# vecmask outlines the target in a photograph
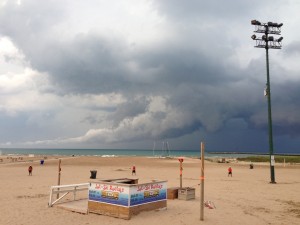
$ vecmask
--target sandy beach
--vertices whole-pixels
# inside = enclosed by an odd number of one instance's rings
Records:
[[[230,163],[216,163],[205,161],[205,200],[214,202],[215,209],[205,208],[204,221],[200,221],[200,159],[185,158],[183,164],[183,187],[192,187],[196,189],[196,199],[187,201],[175,199],[167,201],[167,209],[154,211],[143,212],[134,216],[129,220],[120,219],[91,213],[87,215],[64,210],[56,206],[48,207],[50,187],[56,185],[58,181],[58,158],[47,156],[44,165],[40,165],[40,157],[30,158],[25,156],[14,161],[4,156],[0,156],[3,160],[0,164],[0,175],[1,183],[0,198],[1,202],[0,207],[1,214],[0,219],[0,225],[46,225],[61,224],[65,225],[130,224],[134,225],[173,224],[217,224],[240,225],[287,224],[292,225],[300,224],[300,165],[288,165],[276,164],[275,173],[277,184],[269,184],[270,176],[270,169],[268,164],[254,164],[254,169],[249,169],[249,164],[240,162]],[[169,159],[138,157],[116,157],[112,158],[90,157],[61,157],[61,184],[74,184],[90,182],[90,170],[97,170],[97,179],[118,178],[138,178],[140,183],[156,179],[168,181],[168,187],[179,187],[179,163],[177,159]],[[132,176],[130,168],[134,164],[138,170],[136,176]],[[233,177],[227,177],[227,169],[230,165],[233,169]],[[29,165],[33,165],[33,175],[29,177],[27,169]],[[78,196],[83,198],[87,196],[87,191]],[[71,194],[67,199],[71,201]]]

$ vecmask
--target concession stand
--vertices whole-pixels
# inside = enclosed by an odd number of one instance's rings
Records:
[[[96,181],[91,182],[89,186],[88,209],[88,213],[93,213],[105,215],[126,219],[130,219],[132,215],[134,215],[144,211],[163,209],[167,207],[167,181],[162,181],[154,180],[150,182],[138,184],[138,179],[121,178],[119,179],[108,179]]]

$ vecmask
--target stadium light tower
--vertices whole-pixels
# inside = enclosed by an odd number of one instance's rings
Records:
[[[268,49],[281,49],[283,37],[276,39],[270,35],[281,35],[281,28],[283,24],[281,22],[280,24],[271,22],[266,23],[262,23],[256,20],[251,20],[251,24],[255,26],[254,33],[260,33],[263,35],[260,37],[258,37],[254,34],[250,37],[257,42],[256,43],[255,47],[260,48],[266,48],[266,58],[267,80],[266,89],[265,93],[267,97],[268,101],[268,114],[269,136],[269,147],[270,163],[270,167],[271,179],[270,183],[275,183],[275,168],[274,170],[275,161],[273,153],[273,145],[272,124],[271,101],[271,92],[269,72],[269,56]]]

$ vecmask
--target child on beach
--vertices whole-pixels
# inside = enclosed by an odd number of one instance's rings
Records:
[[[232,168],[230,166],[228,169],[228,176],[231,176],[232,178]]]
[[[132,171],[132,176],[133,174],[136,175],[136,168],[133,164]]]
[[[32,176],[32,173],[33,167],[30,165],[28,169],[29,175],[30,176]]]

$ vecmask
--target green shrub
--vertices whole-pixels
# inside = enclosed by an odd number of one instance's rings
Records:
[[[285,156],[275,155],[275,162],[279,163],[283,163],[285,158],[285,162],[288,163],[300,163],[300,156]],[[253,162],[268,162],[270,161],[270,157],[268,156],[247,156],[249,157],[241,158],[237,158],[238,161]]]

